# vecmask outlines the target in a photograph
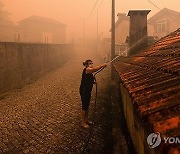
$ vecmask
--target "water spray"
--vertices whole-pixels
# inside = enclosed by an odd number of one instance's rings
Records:
[[[96,85],[95,90],[96,91],[95,94],[95,99],[94,108],[93,117],[92,121],[93,121],[91,128],[90,126],[89,135],[87,141],[86,141],[84,146],[83,149],[82,153],[84,154],[87,149],[88,144],[92,136],[94,124],[96,113],[96,108],[97,94],[98,92],[97,83],[94,85]],[[145,39],[145,38],[149,36],[146,36],[144,37],[132,46],[126,50],[121,53],[120,51],[119,54],[119,55],[114,58],[110,61],[105,64],[110,65],[112,63],[126,52],[128,52],[130,50]],[[95,72],[93,76],[94,76],[94,79],[96,83],[96,75],[104,69],[104,67],[102,67],[102,68]]]

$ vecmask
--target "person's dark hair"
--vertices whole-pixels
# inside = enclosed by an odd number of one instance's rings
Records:
[[[93,61],[89,59],[84,62],[83,63],[84,66],[87,67],[88,67],[88,63]]]

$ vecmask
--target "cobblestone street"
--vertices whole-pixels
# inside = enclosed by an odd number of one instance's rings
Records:
[[[83,55],[83,49],[76,48],[76,55],[69,61],[61,67],[51,72],[32,83],[20,89],[9,92],[0,98],[0,153],[58,153],[62,154],[69,153],[81,153],[89,132],[89,129],[83,129],[81,126],[81,117],[80,115],[81,105],[79,93],[79,88],[82,70],[82,62],[89,57],[93,59],[95,65],[102,62],[93,56],[95,55]],[[98,94],[100,98],[101,102],[97,102],[97,112],[92,137],[88,146],[87,153],[111,153],[111,135],[110,120],[108,120],[106,113],[111,110],[110,99],[110,95],[108,95],[108,86],[110,82],[109,76],[110,72],[109,68],[107,68],[99,74],[97,78],[99,89]],[[93,107],[94,103],[93,104],[94,96],[92,99],[90,110],[90,117],[92,118]]]

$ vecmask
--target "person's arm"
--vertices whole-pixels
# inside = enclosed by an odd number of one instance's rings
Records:
[[[108,64],[104,64],[97,66],[93,68],[88,67],[86,70],[86,73],[93,73],[101,69],[101,68],[105,68],[107,65]]]

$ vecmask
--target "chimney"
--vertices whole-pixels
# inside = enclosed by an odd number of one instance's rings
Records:
[[[146,37],[147,35],[147,16],[151,10],[130,10],[128,14],[129,17],[130,15],[130,23],[129,40],[129,47],[131,47],[131,48],[128,54],[129,55],[135,54],[142,50],[146,48],[148,44],[148,37]]]

